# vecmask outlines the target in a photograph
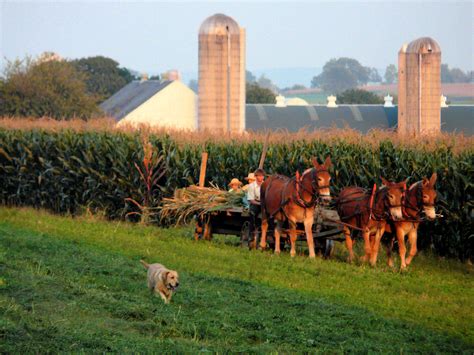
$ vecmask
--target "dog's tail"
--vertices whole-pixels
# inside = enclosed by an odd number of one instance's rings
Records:
[[[140,260],[140,263],[147,269],[148,269],[150,265],[146,262],[144,260]]]

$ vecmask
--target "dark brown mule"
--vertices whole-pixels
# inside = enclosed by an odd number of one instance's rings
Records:
[[[297,173],[295,177],[291,178],[281,175],[273,175],[264,182],[261,187],[262,221],[262,234],[260,245],[262,249],[266,249],[266,236],[270,219],[276,219],[276,227],[274,232],[275,238],[275,253],[280,254],[280,237],[282,233],[282,224],[287,219],[290,231],[291,253],[292,258],[296,253],[295,245],[297,237],[296,229],[297,223],[304,223],[310,259],[315,257],[314,244],[312,231],[312,227],[314,220],[314,210],[320,199],[326,200],[330,200],[330,191],[329,187],[331,178],[328,170],[332,165],[330,158],[328,156],[323,164],[319,164],[315,158],[311,159],[314,167],[306,170],[301,176]]]
[[[351,225],[362,231],[365,254],[362,258],[363,261],[370,261],[371,265],[375,265],[377,258],[379,244],[385,229],[387,219],[391,218],[398,220],[402,218],[402,201],[405,188],[405,182],[396,183],[387,181],[382,177],[382,181],[385,186],[377,190],[374,188],[371,192],[359,187],[348,187],[343,189],[339,195],[336,201],[337,210],[340,217],[341,221],[347,224],[344,228],[344,233],[349,254],[348,262],[352,262],[354,258],[353,247],[353,241],[351,237]],[[370,235],[375,233],[375,237],[371,244]]]
[[[430,179],[424,178],[420,181],[411,185],[405,194],[405,199],[402,207],[403,213],[403,217],[401,221],[395,221],[387,225],[386,232],[392,232],[392,236],[387,249],[387,254],[388,258],[387,262],[389,266],[393,266],[392,254],[393,244],[396,236],[398,241],[400,258],[401,263],[400,268],[405,269],[411,262],[417,251],[417,232],[423,213],[429,221],[436,219],[435,204],[437,194],[435,188],[437,174],[433,173]],[[409,256],[405,259],[406,253],[405,236],[408,235],[408,240],[410,244],[410,249]]]

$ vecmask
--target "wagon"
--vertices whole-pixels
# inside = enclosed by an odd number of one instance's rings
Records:
[[[250,248],[256,248],[257,240],[250,242],[250,234],[249,230],[250,222],[250,215],[248,209],[241,207],[217,210],[196,218],[197,221],[194,235],[196,239],[211,239],[213,234],[232,235],[240,238],[241,246],[247,246]],[[313,236],[316,252],[325,257],[331,257],[334,247],[334,241],[343,241],[341,225],[338,222],[339,218],[336,211],[331,210],[320,207],[317,207],[313,229]],[[289,234],[288,225],[283,225],[283,231],[280,242],[282,250],[289,242]],[[297,241],[306,241],[303,223],[297,224]],[[270,248],[274,249],[275,244],[273,230],[268,229],[267,236],[267,240]],[[257,229],[257,239],[260,235],[260,228]]]

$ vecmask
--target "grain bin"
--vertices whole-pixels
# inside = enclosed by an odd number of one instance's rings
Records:
[[[398,91],[399,98],[398,117],[398,132],[403,135],[410,134],[439,133],[441,128],[441,110],[440,106],[441,88],[441,77],[440,73],[441,63],[441,49],[437,42],[431,38],[427,37],[423,37],[403,46],[399,52]]]
[[[215,14],[204,21],[199,30],[199,81],[198,126],[199,130],[207,130],[225,132],[241,132],[245,130],[245,32],[232,18],[222,14]]]

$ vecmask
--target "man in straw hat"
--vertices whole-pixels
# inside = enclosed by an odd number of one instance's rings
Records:
[[[256,180],[249,184],[247,191],[247,198],[250,205],[250,227],[249,225],[250,237],[249,244],[251,245],[256,242],[256,232],[257,218],[261,211],[260,198],[260,188],[264,180],[265,174],[264,169],[258,168],[254,173],[255,179]]]
[[[244,179],[248,181],[248,183],[242,187],[243,192],[244,191],[248,191],[247,190],[251,183],[252,183],[256,180],[255,176],[256,175],[252,172],[248,174],[248,176]]]

